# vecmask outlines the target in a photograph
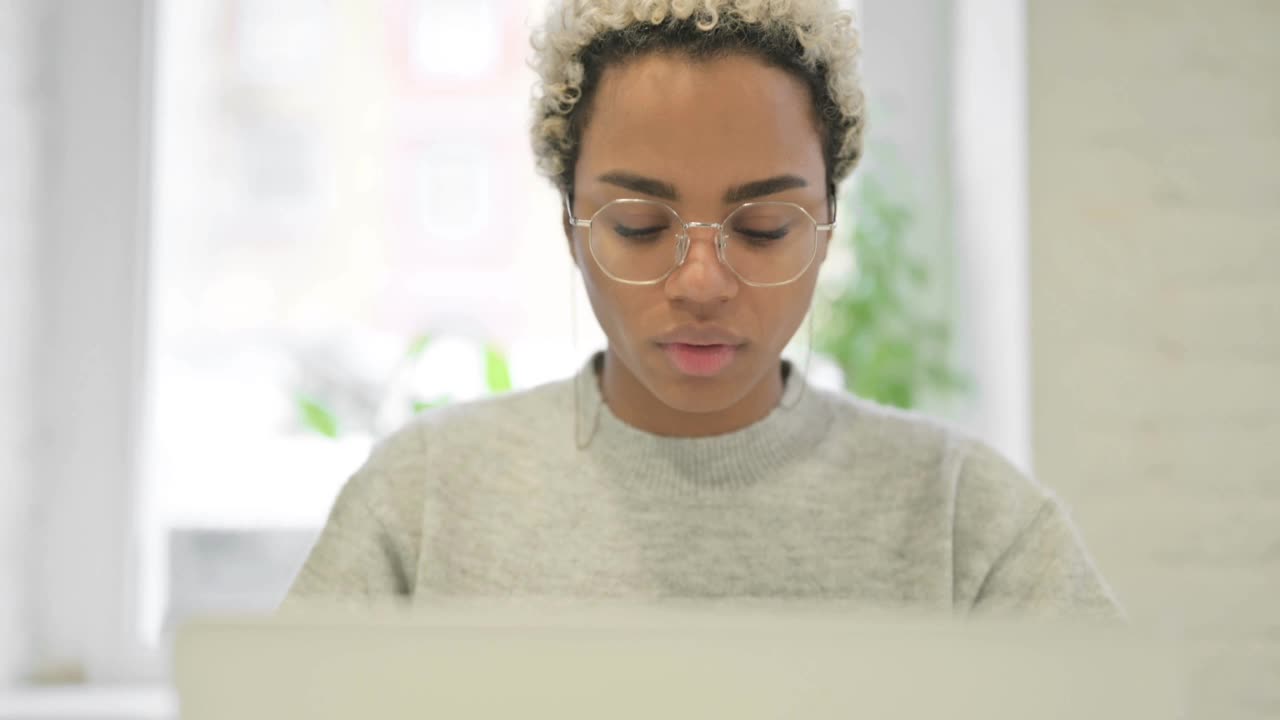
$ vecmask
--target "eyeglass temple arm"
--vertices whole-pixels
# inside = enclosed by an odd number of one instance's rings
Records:
[[[586,228],[590,227],[591,219],[583,219],[575,217],[572,208],[572,201],[573,189],[570,187],[565,190],[563,195],[564,205],[566,210],[570,225],[574,227]]]
[[[836,217],[837,210],[836,191],[834,183],[829,183],[828,188],[828,201],[830,222],[823,224],[818,224],[817,229],[821,231],[829,231],[835,228],[837,218]]]

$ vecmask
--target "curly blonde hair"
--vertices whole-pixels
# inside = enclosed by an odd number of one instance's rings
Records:
[[[803,79],[811,91],[815,116],[821,129],[829,192],[853,170],[861,156],[865,101],[858,70],[859,36],[851,13],[841,10],[834,0],[551,0],[544,27],[531,37],[535,55],[531,63],[540,78],[534,88],[532,142],[539,170],[563,192],[571,192],[580,138],[590,111],[590,102],[604,68],[655,51],[680,51],[695,59],[709,59],[734,54],[749,54]]]

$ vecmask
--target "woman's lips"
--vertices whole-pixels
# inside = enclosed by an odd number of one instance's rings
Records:
[[[693,345],[681,343],[669,343],[661,346],[673,366],[681,372],[691,376],[702,377],[709,377],[720,374],[735,358],[740,346],[730,345]]]

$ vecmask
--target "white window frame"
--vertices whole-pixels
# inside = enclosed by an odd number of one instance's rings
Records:
[[[0,3],[0,159],[0,289],[0,588],[24,588],[29,557],[26,529],[30,469],[29,446],[31,439],[29,413],[33,404],[29,384],[31,365],[26,352],[33,329],[31,270],[34,266],[34,192],[32,180],[35,166],[36,106],[30,90],[33,69],[29,59],[33,42],[22,30],[26,27],[30,9],[17,2]],[[25,670],[23,666],[29,651],[26,622],[28,599],[20,592],[0,592],[0,687],[16,683]]]
[[[971,346],[969,353],[972,373],[983,394],[981,403],[973,409],[972,426],[1025,472],[1034,472],[1031,436],[1030,256],[1028,174],[1028,115],[1026,25],[1026,0],[957,0],[953,6],[952,116],[953,128],[952,151],[953,211],[960,303],[966,312],[964,334]]]
[[[37,79],[43,141],[39,148],[32,344],[34,445],[29,536],[33,539],[27,586],[30,641],[27,675],[38,680],[81,680],[95,684],[155,678],[161,664],[136,642],[138,572],[136,522],[145,386],[149,230],[153,0],[117,0],[107,3],[67,0],[31,2],[31,29],[40,35],[30,46]]]

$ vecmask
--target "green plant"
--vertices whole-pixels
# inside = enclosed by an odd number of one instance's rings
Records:
[[[318,396],[322,393],[297,391],[294,395],[299,424],[306,430],[331,438],[337,438],[343,427],[356,427],[373,428],[377,423],[377,411],[387,402],[395,404],[406,402],[412,415],[428,409],[452,403],[455,399],[450,393],[427,399],[410,395],[406,397],[398,394],[404,389],[399,381],[412,372],[434,339],[430,333],[424,333],[411,340],[390,381],[380,393],[361,393],[369,396],[359,406],[371,408],[369,413],[350,422],[340,424],[334,402],[326,402]],[[487,391],[496,394],[512,390],[508,358],[495,343],[487,343],[484,348],[484,373]]]
[[[884,188],[871,179],[864,179],[852,201],[854,220],[852,232],[837,235],[832,241],[844,243],[855,259],[853,273],[815,318],[814,350],[832,358],[844,373],[846,389],[857,395],[902,408],[918,407],[923,395],[930,392],[945,394],[968,390],[969,379],[949,365],[947,355],[952,335],[948,321],[930,315],[918,300],[930,281],[928,265],[910,254],[905,238],[912,219],[910,211],[893,200]]]
[[[333,411],[320,401],[303,393],[297,393],[295,397],[295,404],[298,410],[301,424],[307,429],[329,438],[336,438],[339,434],[339,427],[337,419]]]
[[[488,344],[485,348],[485,372],[487,389],[492,393],[500,393],[509,391],[512,387],[508,361],[499,348],[492,344]]]

